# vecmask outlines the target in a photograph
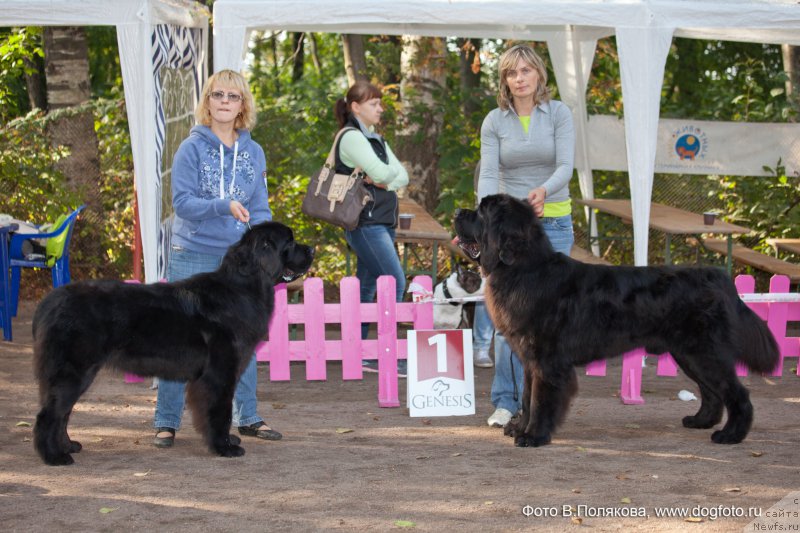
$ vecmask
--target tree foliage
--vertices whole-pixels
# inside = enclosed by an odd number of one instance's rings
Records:
[[[10,120],[28,113],[31,109],[29,102],[24,76],[34,73],[35,65],[40,62],[44,56],[42,45],[42,30],[38,27],[25,27],[23,28],[0,28],[0,123],[5,123]]]
[[[251,41],[249,78],[260,111],[252,137],[266,149],[269,186],[274,217],[292,224],[300,239],[323,243],[315,265],[319,274],[338,279],[344,269],[345,242],[340,229],[305,218],[299,208],[310,175],[324,162],[337,128],[332,112],[333,102],[344,94],[348,86],[340,34],[304,34],[304,55],[298,56],[299,36],[284,32],[255,33]],[[758,122],[783,122],[797,119],[796,100],[787,96],[779,46],[675,38],[668,56],[662,93],[661,112],[663,117]],[[31,60],[41,60],[41,28],[34,28],[0,29],[0,120],[5,124],[0,131],[0,175],[4,197],[3,211],[34,220],[60,211],[75,200],[64,192],[63,178],[55,169],[55,162],[66,154],[61,148],[48,146],[41,113],[31,114],[23,78]],[[449,39],[444,60],[445,84],[431,107],[442,116],[441,131],[435,143],[418,148],[438,152],[438,192],[435,214],[448,228],[454,208],[474,205],[473,171],[479,158],[480,128],[484,115],[494,107],[497,82],[496,59],[510,42],[496,39],[480,40],[475,47],[480,53],[470,59],[471,74],[481,74],[470,80],[463,80],[461,55],[465,40]],[[132,240],[132,168],[115,32],[114,28],[88,28],[96,129],[100,143],[104,206],[107,210],[108,256],[120,265],[127,261]],[[788,176],[780,162],[765,161],[774,175],[758,178],[685,176],[685,182],[700,183],[704,196],[744,224],[755,228],[763,235],[778,236],[797,231],[798,176]],[[401,39],[394,36],[371,35],[363,37],[367,78],[384,89],[385,112],[380,130],[394,148],[400,128]],[[622,116],[624,111],[615,38],[599,40],[587,94],[588,113]],[[629,197],[627,173],[594,171],[596,196]],[[548,57],[545,43],[532,43],[543,57]],[[551,83],[557,96],[552,67],[548,65]],[[573,195],[579,195],[576,179],[572,181]]]

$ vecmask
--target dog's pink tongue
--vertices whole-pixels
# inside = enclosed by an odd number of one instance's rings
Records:
[[[454,245],[458,245],[459,241],[460,240],[458,236],[457,236],[453,238],[451,242]]]

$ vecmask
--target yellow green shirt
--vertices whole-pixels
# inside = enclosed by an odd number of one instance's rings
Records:
[[[543,217],[559,217],[571,214],[571,198],[563,201],[552,203],[545,203]],[[530,122],[530,115],[525,116],[518,116],[525,132],[528,133]]]

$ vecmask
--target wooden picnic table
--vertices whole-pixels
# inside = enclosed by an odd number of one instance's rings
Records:
[[[728,251],[726,263],[729,274],[732,273],[732,252],[733,246],[732,235],[737,234],[746,234],[752,232],[749,228],[726,222],[717,218],[713,225],[706,225],[702,214],[695,213],[681,209],[657,203],[651,203],[649,227],[664,233],[666,238],[665,253],[665,263],[671,264],[671,236],[679,234],[691,235],[712,234],[719,234],[726,235]],[[630,200],[622,199],[575,199],[576,203],[590,207],[592,211],[597,210],[617,217],[627,224],[632,223],[632,208]]]
[[[398,226],[395,230],[395,241],[403,244],[402,261],[403,269],[407,276],[411,276],[419,274],[429,275],[436,285],[438,269],[438,249],[440,245],[448,246],[452,237],[450,233],[420,205],[410,198],[399,198],[399,214],[407,213],[415,215],[409,229],[403,229]],[[409,260],[413,255],[418,261],[422,260],[416,248],[418,246],[431,246],[432,250],[431,268],[409,270]],[[347,247],[346,268],[348,276],[351,272],[350,261],[350,248]]]
[[[447,245],[452,238],[451,234],[421,206],[410,198],[399,198],[399,214],[408,213],[415,215],[409,229],[396,228],[396,241],[403,244],[403,268],[407,275],[421,274],[430,275],[434,284],[436,283],[438,270],[438,245]],[[431,270],[419,270],[409,271],[408,262],[411,255],[419,259],[415,245],[432,246]]]
[[[800,255],[800,238],[769,238],[765,241],[776,249],[776,254],[780,249],[793,254]]]

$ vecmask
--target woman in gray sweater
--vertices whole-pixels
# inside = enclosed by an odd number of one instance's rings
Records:
[[[555,251],[568,255],[574,242],[569,191],[569,182],[572,176],[575,139],[571,111],[564,103],[550,99],[545,66],[540,57],[528,45],[515,45],[502,55],[499,62],[499,82],[498,107],[487,115],[481,128],[481,163],[478,187],[478,200],[490,194],[504,193],[528,201],[541,219],[542,225]],[[495,334],[495,377],[492,385],[491,400],[496,409],[487,421],[490,426],[504,427],[521,406],[523,370],[518,357],[513,353],[502,335]],[[488,317],[484,305],[476,308],[475,328],[486,328]]]

